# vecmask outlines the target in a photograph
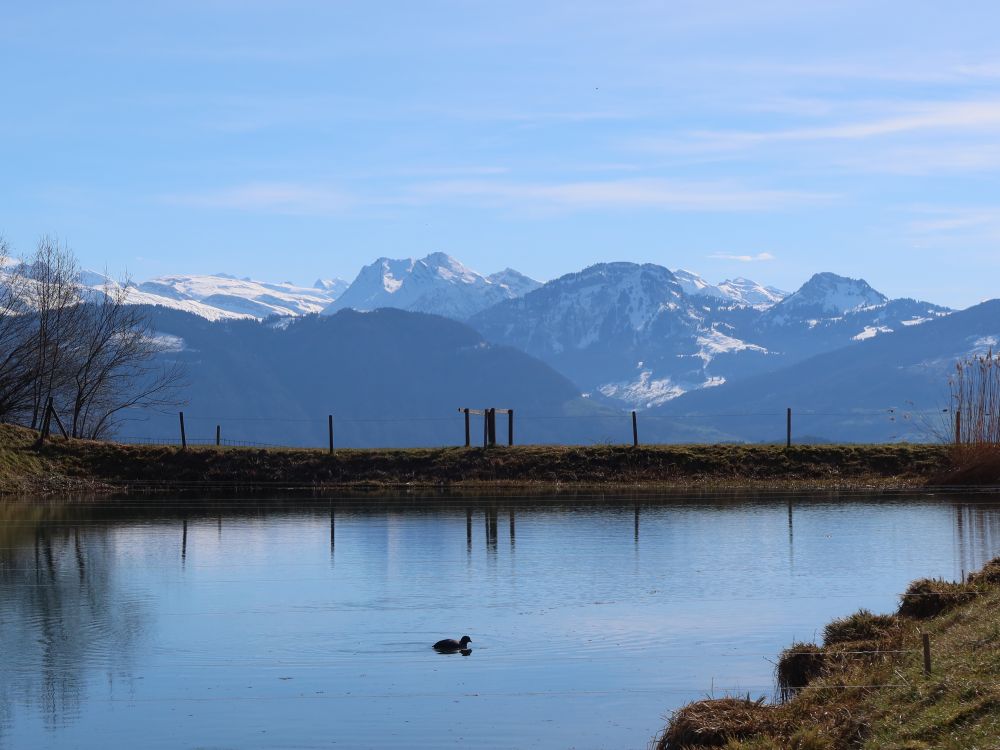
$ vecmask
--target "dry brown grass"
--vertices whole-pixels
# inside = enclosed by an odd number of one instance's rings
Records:
[[[851,615],[831,621],[824,629],[824,646],[832,646],[850,644],[870,645],[875,646],[891,638],[898,628],[897,620],[890,615],[882,615],[874,614],[865,608]]]
[[[946,588],[960,597],[945,596],[946,607],[937,597],[941,582],[934,580],[930,598],[939,611],[920,620],[905,615],[875,615],[864,610],[830,624],[822,650],[822,668],[812,661],[813,675],[795,674],[794,681],[807,683],[782,703],[771,706],[745,701],[728,702],[702,701],[678,710],[656,745],[659,750],[671,750],[721,747],[732,750],[990,750],[1000,749],[1000,557],[970,578],[970,585],[951,584]],[[930,633],[934,670],[925,676],[922,665],[921,636]],[[796,644],[791,650],[811,652],[810,644]],[[927,593],[921,584],[912,593]]]
[[[823,673],[826,659],[822,648],[812,643],[795,643],[790,647],[782,652],[775,670],[775,678],[779,693],[779,699],[783,702],[790,700],[798,691],[807,686]]]
[[[984,443],[953,445],[949,447],[947,466],[939,473],[932,475],[931,483],[942,486],[1000,485],[1000,445]]]
[[[920,579],[910,584],[902,596],[898,612],[901,616],[922,619],[933,617],[972,600],[977,594],[976,588],[970,584],[950,582],[937,579]]]
[[[194,447],[183,450],[175,446],[135,446],[93,441],[53,439],[40,449],[33,448],[35,433],[8,425],[0,427],[0,491],[38,491],[48,484],[57,492],[70,485],[106,486],[120,490],[175,491],[187,488],[231,490],[474,486],[541,488],[602,486],[631,487],[782,487],[834,489],[877,488],[919,485],[947,464],[947,448],[929,445],[801,446],[790,449],[775,445],[551,446],[523,446],[494,448],[338,449],[332,456],[325,450]]]
[[[762,698],[758,700],[730,698],[698,701],[682,708],[672,716],[666,730],[657,740],[655,746],[656,750],[678,750],[682,748],[702,748],[723,747],[730,741],[748,739],[769,731],[773,725],[774,707],[767,705]]]

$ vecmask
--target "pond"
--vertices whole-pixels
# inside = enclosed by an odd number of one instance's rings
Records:
[[[775,655],[794,640],[819,638],[825,622],[861,608],[891,612],[909,581],[922,575],[956,579],[1000,553],[1000,497],[988,494],[729,494],[721,495],[454,498],[203,499],[0,503],[0,748],[290,748],[350,747],[645,748],[672,709],[705,695],[770,695]],[[472,641],[469,655],[436,653],[431,643],[468,634]]]

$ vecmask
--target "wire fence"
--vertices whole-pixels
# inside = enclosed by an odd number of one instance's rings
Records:
[[[325,415],[316,417],[189,413],[177,413],[174,431],[166,432],[171,416],[126,420],[126,429],[113,440],[126,444],[271,448],[403,447],[456,445],[489,447],[500,444],[600,444],[735,443],[819,444],[827,443],[948,442],[954,434],[950,409],[859,408],[839,410],[812,410],[787,407],[783,410],[676,414],[643,412],[575,414],[521,412],[515,409],[459,409],[451,414],[417,414],[383,417]],[[142,434],[142,423],[156,430]]]

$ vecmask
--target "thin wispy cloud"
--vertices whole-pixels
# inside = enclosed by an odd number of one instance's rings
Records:
[[[960,143],[938,143],[915,146],[882,148],[872,153],[866,153],[837,160],[836,166],[851,171],[906,176],[916,176],[989,172],[1000,171],[1000,143],[964,142]]]
[[[985,101],[943,102],[914,106],[912,111],[863,121],[805,128],[752,132],[703,131],[693,134],[697,138],[727,146],[751,145],[785,141],[840,140],[855,140],[922,131],[938,130],[949,131],[991,131],[1000,130],[1000,100]]]
[[[167,203],[210,209],[220,209],[294,215],[322,215],[342,212],[356,203],[346,192],[331,187],[280,182],[251,182],[245,184],[213,190],[169,194],[161,197]]]
[[[961,232],[986,228],[994,230],[1000,228],[1000,209],[993,208],[973,207],[972,208],[926,209],[920,211],[921,217],[910,221],[909,228],[912,232],[926,235]]]
[[[944,208],[932,207],[919,207],[914,210],[914,217],[907,226],[908,236],[914,246],[925,248],[943,248],[946,253],[973,251],[980,253],[982,257],[991,259],[992,265],[996,266],[998,256],[994,248],[1000,241],[1000,207],[988,206],[957,206]]]
[[[1000,79],[1000,61],[942,64],[938,61],[911,60],[897,65],[889,66],[881,62],[860,62],[837,60],[814,62],[788,63],[763,60],[753,61],[740,60],[738,64],[729,62],[702,64],[707,69],[743,74],[752,73],[757,76],[766,76],[779,79],[786,78],[881,82],[911,84],[954,84],[966,82],[972,83]]]
[[[550,183],[520,183],[496,181],[446,181],[419,185],[412,190],[412,201],[426,203],[453,202],[541,211],[566,211],[608,209],[657,209],[673,211],[769,211],[828,201],[832,196],[789,190],[759,189],[726,183],[689,183],[655,179],[585,181]]]
[[[753,255],[747,254],[714,253],[708,256],[708,258],[742,262],[746,263],[774,261],[777,257],[768,252],[762,252]]]

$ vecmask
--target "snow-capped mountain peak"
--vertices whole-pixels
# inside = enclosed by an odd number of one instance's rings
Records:
[[[722,299],[724,299],[728,296],[717,286],[711,284],[695,272],[684,269],[677,269],[672,272],[684,293],[690,296],[705,296]]]
[[[828,272],[814,274],[798,291],[783,299],[774,309],[775,313],[800,315],[807,310],[822,317],[831,317],[860,309],[885,305],[888,301],[887,297],[874,289],[864,280],[845,277]]]
[[[679,269],[672,272],[684,291],[688,296],[705,296],[749,306],[766,307],[775,304],[788,296],[788,293],[774,287],[762,285],[752,280],[741,277],[734,279],[728,279],[717,285],[711,284],[698,274],[684,269]]]
[[[516,297],[540,285],[536,282],[510,269],[488,277],[468,268],[454,258],[442,252],[434,252],[420,259],[399,259],[381,258],[363,268],[347,290],[323,312],[330,314],[342,309],[370,310],[382,307],[393,307],[413,311],[426,312],[464,319],[502,300]]]
[[[512,296],[517,297],[522,296],[542,286],[541,283],[511,268],[507,268],[503,270],[489,275],[487,278],[491,283],[497,284],[510,290]]]
[[[338,296],[344,292],[349,286],[348,282],[338,278],[328,279],[319,278],[313,283],[313,288],[320,290],[333,295]]]
[[[768,306],[776,304],[787,297],[789,293],[772,286],[765,286],[752,280],[742,277],[724,280],[718,287],[727,297],[743,304],[754,306]]]

